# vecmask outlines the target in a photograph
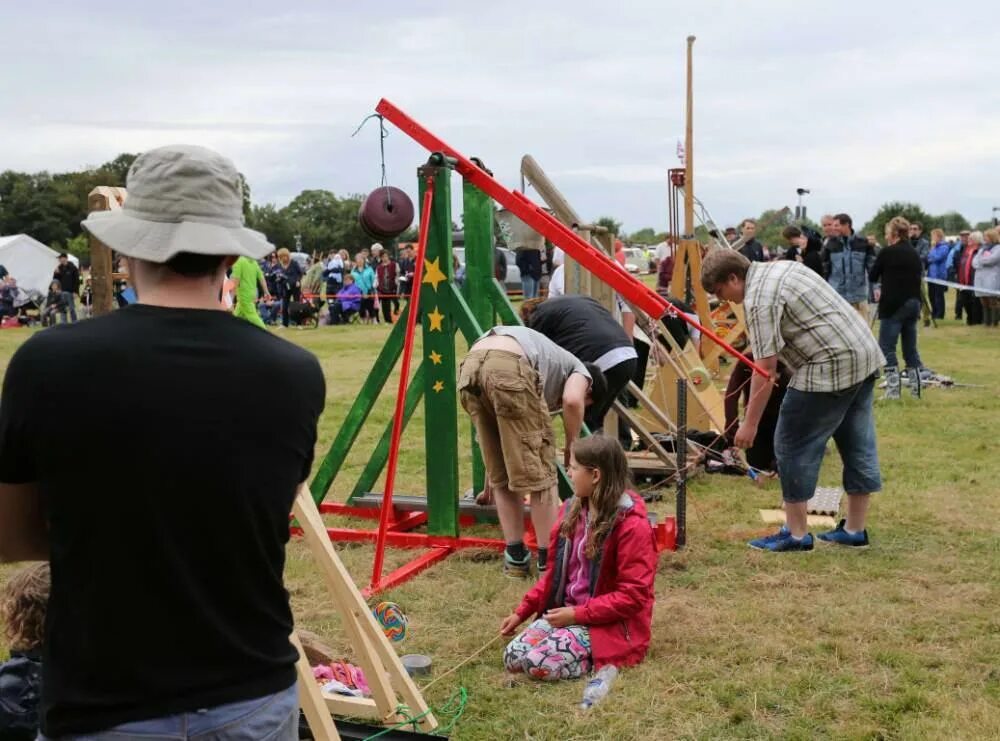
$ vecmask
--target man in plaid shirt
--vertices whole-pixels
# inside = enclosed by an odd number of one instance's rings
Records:
[[[848,497],[848,514],[834,530],[817,536],[825,542],[864,548],[869,544],[865,523],[871,493],[881,488],[872,404],[875,380],[886,360],[865,321],[822,277],[797,262],[752,263],[736,251],[718,249],[706,255],[701,272],[704,289],[727,301],[744,304],[750,345],[757,364],[773,375],[780,359],[793,373],[781,410],[775,435],[775,449],[788,523],[779,532],[750,542],[752,548],[778,552],[813,550],[813,536],[807,532],[806,502],[813,496],[828,440],[833,436],[843,461],[843,485]],[[754,374],[744,420],[734,437],[736,445],[745,449],[753,443],[767,401],[769,380]]]

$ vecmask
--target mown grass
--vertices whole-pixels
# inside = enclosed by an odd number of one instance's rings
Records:
[[[459,684],[468,689],[469,704],[451,737],[461,739],[815,738],[1000,739],[1000,458],[997,454],[999,332],[945,321],[939,329],[920,330],[921,351],[928,366],[983,388],[929,389],[923,399],[876,404],[885,491],[874,499],[870,521],[872,549],[861,553],[822,548],[810,554],[769,555],[748,551],[744,541],[765,530],[756,510],[777,504],[780,494],[739,478],[703,475],[690,486],[687,549],[660,558],[652,649],[644,664],[623,674],[608,701],[585,716],[576,713],[582,683],[506,685],[499,661],[501,643],[427,691],[430,703],[441,704]],[[384,596],[401,604],[411,621],[400,652],[432,655],[436,674],[453,667],[485,643],[521,595],[524,584],[502,578],[497,561],[473,553],[455,556]],[[285,332],[284,337],[314,351],[328,378],[327,409],[320,426],[317,461],[325,454],[389,329],[383,327],[354,327]],[[329,596],[303,544],[292,542],[286,576],[298,620],[350,656]],[[346,498],[391,413],[396,379],[392,379],[329,496]],[[419,411],[404,437],[397,492],[423,494],[424,425]],[[359,585],[369,581],[372,552],[370,546],[337,546]],[[0,369],[26,335],[21,331],[1,331]],[[467,422],[461,421],[463,487],[470,484]],[[830,452],[821,484],[839,485],[839,459]],[[413,553],[390,551],[387,569],[406,561]],[[664,515],[672,509],[669,499],[653,507]]]

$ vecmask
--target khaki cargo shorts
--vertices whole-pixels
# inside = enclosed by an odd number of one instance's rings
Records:
[[[541,385],[537,372],[523,356],[504,350],[472,350],[461,363],[458,387],[462,405],[472,419],[482,453],[488,479],[493,487],[505,487],[517,494],[550,491],[557,483],[554,434],[549,413],[541,392]]]

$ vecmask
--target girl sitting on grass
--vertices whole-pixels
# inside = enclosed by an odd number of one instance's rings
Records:
[[[0,737],[6,741],[34,740],[39,730],[39,702],[41,683],[41,656],[45,617],[50,589],[49,563],[39,563],[21,570],[12,577],[0,595],[0,619],[3,623],[3,631],[10,648],[10,660],[0,664]]]
[[[657,556],[653,534],[642,498],[627,490],[629,474],[625,453],[616,439],[597,435],[574,442],[568,472],[576,495],[562,506],[560,518],[552,532],[549,552],[551,565],[513,613],[502,621],[500,633],[512,636],[519,625],[533,615],[536,619],[507,646],[504,656],[505,668],[512,672],[525,672],[541,680],[573,679],[611,663],[619,667],[640,663],[648,650],[654,598],[654,581]]]

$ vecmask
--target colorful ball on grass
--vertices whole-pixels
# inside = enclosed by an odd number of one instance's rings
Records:
[[[406,637],[407,618],[398,604],[392,602],[384,601],[378,603],[373,610],[374,615],[388,638],[395,642],[401,641]]]

